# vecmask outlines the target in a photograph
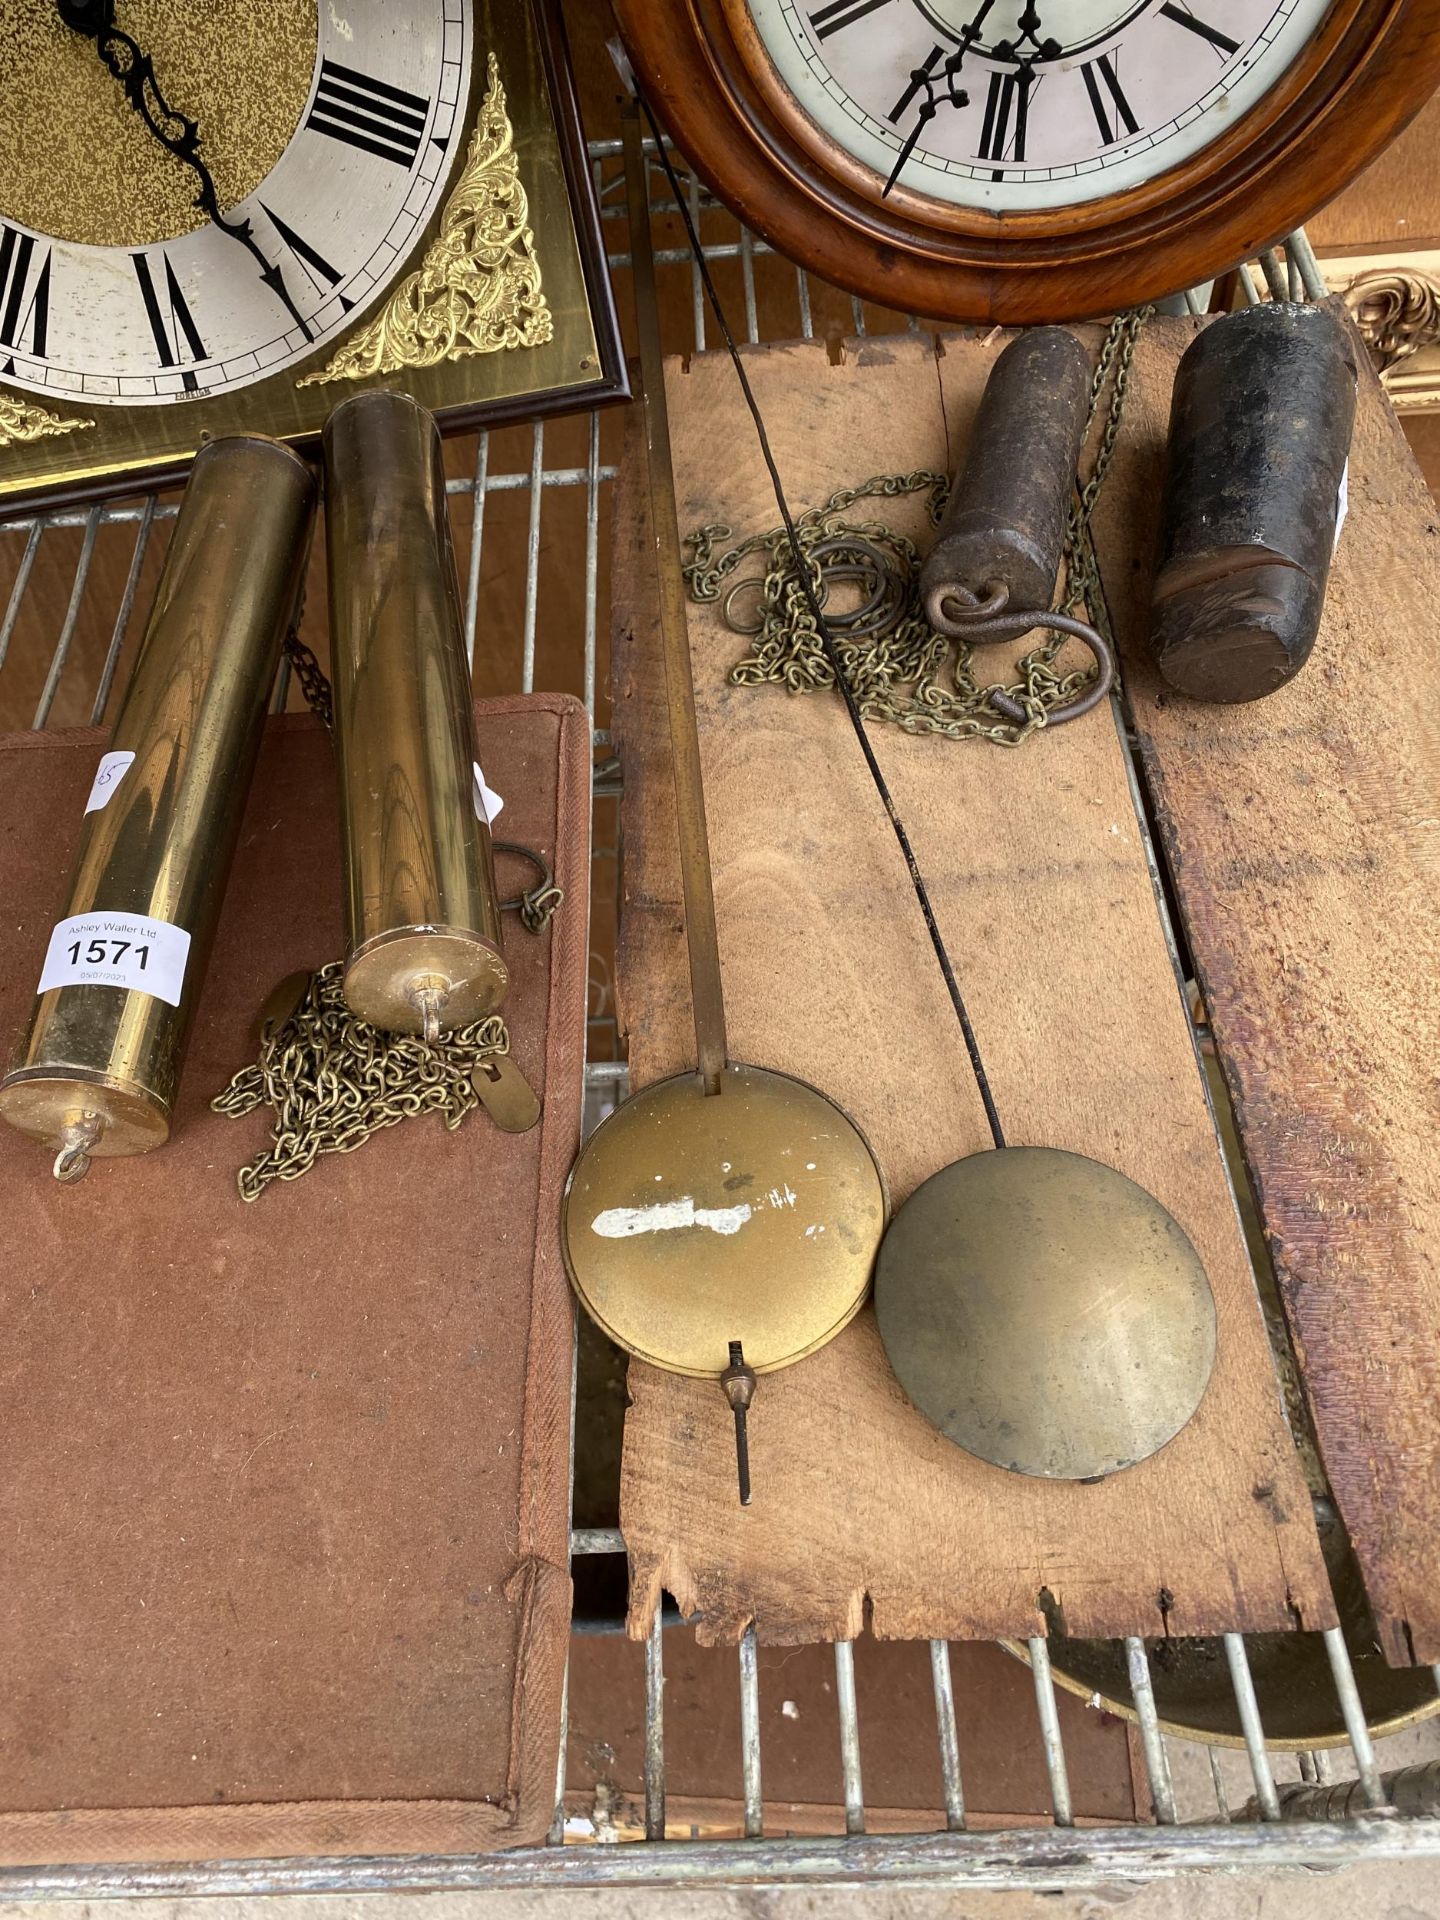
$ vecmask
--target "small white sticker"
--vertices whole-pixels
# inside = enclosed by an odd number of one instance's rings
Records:
[[[1332,551],[1332,555],[1338,543],[1348,509],[1348,457],[1340,478],[1337,501],[1337,513]]]
[[[99,985],[144,992],[178,1007],[191,941],[191,933],[166,921],[114,910],[77,915],[58,923],[52,932],[38,989],[40,993],[56,988],[81,985]]]
[[[473,763],[474,776],[474,805],[476,816],[488,825],[492,825],[505,804],[503,798],[487,787],[480,764]]]
[[[101,810],[107,805],[123,776],[135,759],[135,753],[131,751],[112,751],[103,755],[95,775],[85,809],[86,814]]]

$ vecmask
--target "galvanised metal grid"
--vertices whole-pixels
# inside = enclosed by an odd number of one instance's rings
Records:
[[[1243,1635],[1227,1634],[1223,1643],[1245,1741],[1245,1755],[1175,1740],[1159,1728],[1144,1641],[1135,1635],[1124,1642],[1155,1825],[1076,1827],[1057,1699],[1045,1639],[1029,1640],[1034,1703],[1049,1783],[1053,1825],[1010,1832],[967,1831],[964,1761],[947,1643],[929,1643],[946,1824],[944,1833],[867,1835],[862,1733],[857,1713],[853,1645],[833,1646],[846,1834],[832,1838],[775,1837],[764,1834],[757,1641],[752,1627],[738,1643],[744,1838],[718,1841],[667,1838],[664,1745],[664,1626],[659,1613],[645,1647],[644,1842],[580,1845],[589,1822],[565,1817],[563,1739],[556,1814],[547,1846],[492,1856],[215,1863],[199,1866],[22,1869],[0,1874],[0,1895],[15,1897],[592,1885],[903,1883],[949,1886],[1049,1888],[1146,1879],[1214,1868],[1335,1867],[1377,1857],[1440,1856],[1440,1819],[1399,1819],[1365,1722],[1345,1642],[1338,1628],[1325,1635],[1332,1679],[1349,1736],[1350,1819],[1286,1824],[1286,1775],[1321,1785],[1335,1780],[1330,1753],[1268,1754]],[[513,516],[502,531],[507,574],[523,570],[523,609],[511,645],[519,688],[534,690],[544,584],[563,549],[563,566],[581,575],[581,626],[565,678],[593,716],[596,900],[616,899],[619,769],[596,693],[609,643],[601,628],[603,533],[617,466],[602,459],[602,439],[615,428],[593,412],[579,428],[584,450],[573,458],[576,422],[551,423],[550,436],[572,452],[569,464],[548,461],[546,425],[475,435],[468,470],[448,480],[457,546],[464,558],[466,638],[473,659],[483,597],[487,659],[496,647],[483,580],[486,529],[511,494],[525,500],[523,535]],[[0,629],[0,670],[21,627],[43,540],[80,534],[71,587],[30,723],[49,725],[83,608],[101,529],[134,527],[132,552],[87,715],[102,722],[130,627],[155,526],[174,517],[177,500],[147,497],[0,523],[0,567],[16,566]],[[689,175],[685,191],[728,300],[737,285],[747,339],[920,330],[916,318],[890,314],[816,283],[742,227]],[[603,952],[593,956],[586,1125],[592,1126],[625,1094],[626,1080]],[[703,288],[680,231],[666,181],[651,158],[651,215],[661,276],[689,275],[690,337],[671,348],[707,346]],[[1310,246],[1301,232],[1257,263],[1271,298],[1322,298],[1325,290]],[[594,182],[608,232],[623,231],[626,212],[619,140],[590,143]],[[571,1528],[573,1556],[624,1553],[618,1528]],[[1132,758],[1132,791],[1163,917],[1166,909]],[[630,257],[622,247],[609,252],[623,300]],[[1252,270],[1241,268],[1244,300],[1263,298]],[[565,532],[546,544],[545,504]],[[288,669],[281,669],[273,706],[289,699]],[[1202,298],[1186,293],[1188,310],[1204,311]]]

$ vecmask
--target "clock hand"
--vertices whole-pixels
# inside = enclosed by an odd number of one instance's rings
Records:
[[[111,73],[119,80],[130,103],[162,146],[195,173],[200,184],[195,203],[212,223],[244,247],[259,265],[261,281],[279,298],[306,339],[311,341],[315,334],[291,298],[278,263],[272,265],[254,237],[249,220],[227,218],[220,209],[212,175],[200,152],[200,137],[197,122],[168,105],[158,82],[151,57],[143,52],[133,38],[114,24],[115,0],[56,0],[57,8],[64,25],[95,42],[98,53]]]
[[[924,127],[937,111],[936,101],[928,95],[919,108],[916,121],[901,148],[883,191],[883,198],[888,196],[913,150]],[[911,78],[915,79],[917,74],[912,74]]]
[[[974,17],[961,31],[959,50],[947,59],[942,70],[947,87],[947,102],[958,109],[968,104],[969,94],[955,85],[966,54],[974,41],[978,39],[985,20],[994,5],[994,0],[983,0]],[[912,81],[924,89],[925,97],[919,109],[916,122],[902,147],[883,191],[883,198],[888,196],[910,156],[924,127],[937,111],[939,104],[935,92],[936,78],[924,69],[916,69],[910,76]]]

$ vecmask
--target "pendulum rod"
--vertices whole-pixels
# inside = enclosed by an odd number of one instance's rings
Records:
[[[818,635],[876,789],[894,830],[965,1044],[995,1148],[1005,1147],[1005,1137],[972,1024],[922,875],[908,835],[875,754],[829,624],[821,608],[809,567],[806,563],[758,403],[716,289],[689,204],[681,189],[649,103],[637,91],[633,97],[647,121],[687,234],[692,255],[706,291],[708,301],[734,367],[756,431],[783,524],[789,537],[795,569]],[[635,264],[637,306],[644,315],[640,266],[641,250],[633,241],[636,230],[637,203],[633,176],[628,172],[629,150],[627,145],[627,189],[629,193],[632,238],[632,258]],[[645,247],[653,314],[653,262],[648,243],[648,197],[642,197],[637,206],[646,226]],[[681,651],[686,687],[690,688],[689,656],[681,627]],[[641,321],[642,365],[644,369],[645,332],[643,316]],[[692,732],[694,727],[693,688],[688,711]],[[673,487],[670,496],[674,531],[678,544],[678,524],[673,521]],[[701,1025],[698,997],[696,1005],[697,1039]],[[714,936],[713,903],[711,899],[710,931]],[[655,468],[652,436],[652,498]],[[646,371],[647,410],[650,380]],[[654,350],[658,358],[658,322]],[[703,808],[700,817],[700,831],[703,842]],[[638,123],[635,130],[635,146],[639,146]],[[692,979],[696,963],[692,946]],[[671,711],[674,724],[675,705],[672,697]],[[671,653],[667,643],[667,669]],[[683,619],[683,604],[677,610]],[[625,111],[633,114],[633,103]],[[698,752],[696,766],[698,795]],[[685,896],[689,913],[689,893]],[[645,193],[642,178],[640,192]]]
[[[640,412],[646,447],[649,517],[657,564],[661,642],[674,773],[675,801],[698,1073],[708,1094],[720,1094],[727,1057],[726,1026],[685,599],[682,550],[677,514],[649,211],[649,197],[638,108],[634,96],[625,105],[623,133],[632,269],[642,381]]]

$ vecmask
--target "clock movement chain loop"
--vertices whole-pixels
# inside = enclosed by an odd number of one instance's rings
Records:
[[[374,1133],[420,1113],[439,1111],[447,1130],[454,1131],[480,1102],[474,1075],[484,1062],[508,1055],[510,1043],[505,1021],[497,1014],[428,1041],[419,1036],[380,1031],[349,1012],[342,989],[343,961],[334,961],[313,974],[295,977],[291,1011],[263,1021],[259,1061],[240,1070],[210,1104],[217,1112],[240,1118],[265,1105],[272,1115],[270,1144],[237,1173],[240,1198],[251,1203],[273,1182],[301,1178],[321,1155],[355,1151]]]

